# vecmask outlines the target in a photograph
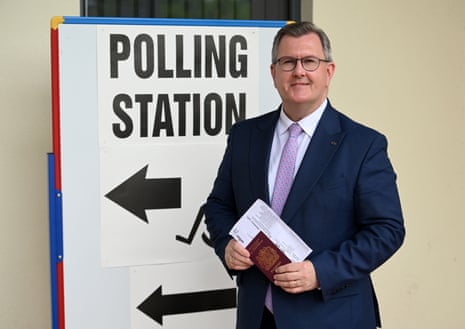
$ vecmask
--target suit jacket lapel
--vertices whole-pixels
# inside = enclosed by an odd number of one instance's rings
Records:
[[[269,204],[268,177],[269,158],[273,139],[273,135],[277,120],[279,119],[279,109],[263,117],[263,120],[257,121],[256,127],[252,132],[250,136],[250,151],[249,155],[251,189],[252,189],[254,195]]]
[[[316,183],[340,145],[346,133],[341,130],[340,124],[337,112],[329,105],[328,105],[320,120],[297,173],[292,187],[282,213],[281,217],[287,222],[291,221],[301,205],[305,200],[316,185]]]

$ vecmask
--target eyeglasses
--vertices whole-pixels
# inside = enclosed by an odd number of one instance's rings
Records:
[[[278,64],[281,70],[288,72],[293,71],[296,67],[298,59],[300,60],[302,67],[307,71],[311,72],[317,70],[320,65],[320,62],[327,62],[325,63],[331,62],[330,60],[322,59],[313,56],[309,56],[301,58],[290,57],[288,56],[284,56],[278,59],[272,64]]]

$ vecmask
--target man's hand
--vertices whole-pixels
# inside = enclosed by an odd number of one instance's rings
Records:
[[[285,291],[289,293],[294,293],[294,294],[312,290],[319,288],[319,284],[313,264],[308,260],[301,262],[291,263],[278,267],[275,272],[274,279],[274,285],[281,287]]]
[[[248,250],[243,247],[240,243],[233,239],[231,239],[227,245],[225,249],[225,262],[229,269],[234,270],[245,270],[249,268],[254,265],[250,258],[250,254]]]

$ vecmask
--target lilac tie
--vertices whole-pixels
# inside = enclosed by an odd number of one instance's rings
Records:
[[[293,123],[288,129],[289,135],[288,139],[283,149],[281,156],[274,187],[271,203],[272,208],[279,216],[281,213],[292,185],[294,177],[295,165],[298,147],[298,137],[302,132],[302,128],[297,123]],[[265,304],[268,309],[273,312],[272,304],[271,283],[268,288],[265,300]]]

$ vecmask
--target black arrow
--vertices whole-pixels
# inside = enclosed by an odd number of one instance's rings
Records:
[[[181,208],[181,178],[168,178],[146,179],[146,175],[148,164],[121,184],[105,195],[106,197],[143,220],[148,223],[145,209],[160,209]]]
[[[170,315],[208,311],[232,308],[236,307],[236,289],[233,288],[229,289],[206,291],[201,292],[185,293],[169,295],[162,295],[162,286],[161,286],[137,307],[139,310],[161,325],[163,325],[163,315]]]

